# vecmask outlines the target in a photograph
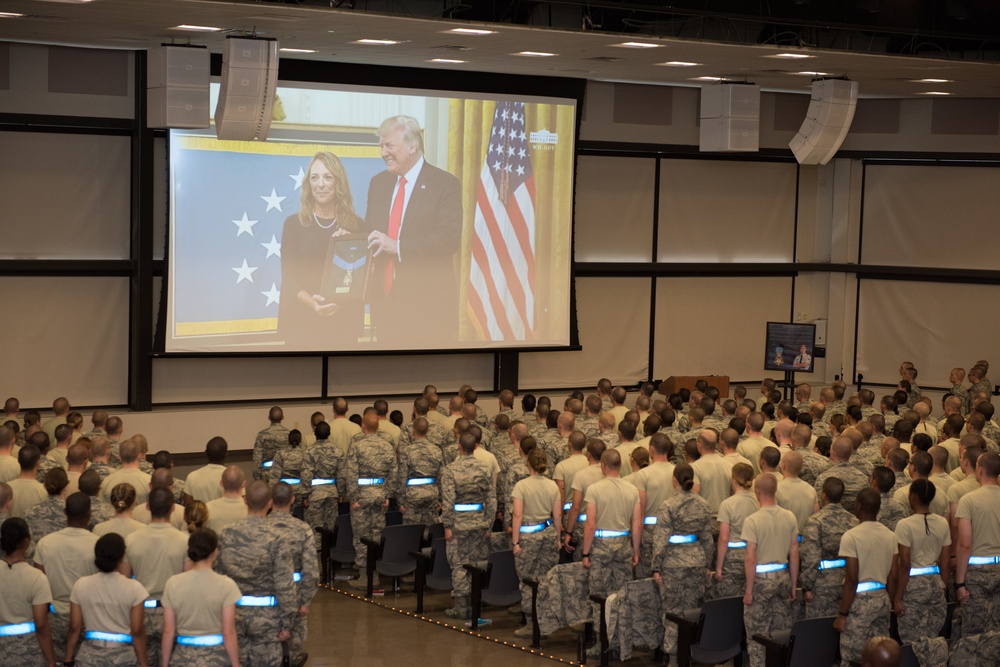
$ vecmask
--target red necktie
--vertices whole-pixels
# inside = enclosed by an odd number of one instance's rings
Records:
[[[401,226],[405,196],[405,189],[406,181],[405,177],[400,177],[398,188],[390,213],[388,228],[388,236],[392,239],[398,241],[399,233]],[[384,281],[384,295],[388,295],[391,289],[394,277],[394,272],[396,260],[396,256],[390,256],[385,268]]]

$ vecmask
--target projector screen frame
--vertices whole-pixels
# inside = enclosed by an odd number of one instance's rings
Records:
[[[573,351],[581,349],[577,323],[574,262],[576,165],[579,157],[579,136],[582,120],[585,83],[584,79],[452,71],[283,59],[279,66],[279,86],[314,85],[319,84],[372,86],[376,80],[379,87],[437,91],[452,90],[458,93],[513,95],[567,99],[575,102],[574,139],[572,159],[573,198],[570,204],[568,345],[485,345],[477,347],[443,347],[423,349],[311,350],[256,350],[166,351],[168,294],[171,278],[171,223],[166,226],[160,307],[155,325],[152,357],[168,358],[269,357],[314,357],[455,354],[510,353],[548,351]],[[221,56],[213,53],[211,70],[213,81],[217,82],[221,72]],[[167,170],[169,175],[171,149],[169,132],[167,132]],[[172,215],[168,196],[166,215],[169,221]]]
[[[765,340],[764,371],[771,371],[812,373],[815,365],[815,339],[816,325],[812,323],[794,323],[769,321],[766,323]],[[798,357],[793,352],[785,353],[785,345],[791,342],[796,349],[805,344],[809,361],[807,367],[794,366],[794,359]],[[779,364],[774,363],[777,354],[781,354],[784,361],[792,356],[792,362],[787,364],[783,361]],[[780,352],[776,351],[776,346],[780,346]]]

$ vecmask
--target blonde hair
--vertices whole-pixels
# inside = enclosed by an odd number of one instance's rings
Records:
[[[137,496],[135,488],[129,483],[120,483],[113,488],[110,495],[110,502],[118,515],[130,509],[134,506]]]
[[[743,463],[738,463],[733,466],[732,473],[732,477],[736,482],[738,487],[748,490],[753,487],[754,473],[753,469],[749,464]]]
[[[207,506],[204,502],[196,500],[185,508],[184,519],[189,533],[193,533],[203,527],[209,518]]]
[[[355,210],[346,171],[340,159],[333,153],[322,151],[316,154],[311,160],[302,184],[301,191],[299,222],[304,228],[316,224],[314,213],[315,202],[308,180],[313,165],[317,162],[321,162],[333,176],[335,183],[335,191],[337,211],[337,221],[340,227],[350,233],[356,233],[362,228],[362,220]]]

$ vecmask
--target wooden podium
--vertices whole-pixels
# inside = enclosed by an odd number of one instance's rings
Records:
[[[697,381],[702,380],[706,381],[709,385],[717,388],[722,398],[728,397],[729,393],[729,376],[671,376],[660,384],[659,393],[665,396],[678,392],[680,389],[685,388],[691,391],[695,391],[695,386]]]

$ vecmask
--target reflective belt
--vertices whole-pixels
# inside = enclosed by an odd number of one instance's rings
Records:
[[[57,614],[57,612],[53,604],[50,603],[49,606],[49,612],[52,614]]]
[[[656,525],[658,520],[657,516],[646,516],[643,521],[644,525]]]
[[[205,646],[219,646],[223,644],[223,638],[222,634],[207,634],[209,635],[187,636],[178,635],[176,639],[178,645],[207,647]]]
[[[800,544],[802,540],[802,536],[800,533],[797,537],[797,540]]]
[[[6,625],[0,625],[0,637],[25,635],[26,634],[35,633],[35,624],[30,622]]]
[[[627,530],[619,530],[599,529],[595,531],[595,538],[615,538],[629,536],[631,531]]]
[[[454,504],[454,511],[459,512],[471,512],[482,511],[485,506],[481,503],[466,503],[462,504]]]
[[[302,579],[302,573],[300,572],[294,572],[293,575],[293,581],[297,583],[301,581]]]
[[[151,609],[161,607],[161,603],[160,600],[154,599],[146,599],[143,604],[144,608]]]
[[[582,522],[585,522],[588,516],[584,513],[578,515],[577,524],[578,525],[582,525]]]
[[[117,643],[132,644],[133,640],[131,635],[127,634],[113,633],[98,631],[86,631],[84,635],[84,639],[94,641],[117,642]]]
[[[970,565],[987,565],[1000,563],[1000,556],[970,556],[968,563]]]
[[[369,486],[382,485],[384,482],[384,478],[380,477],[366,477],[364,478],[359,478],[357,482],[359,486]]]
[[[250,607],[271,607],[277,605],[276,598],[275,596],[248,596],[244,595],[236,603],[237,606]]]
[[[781,571],[788,568],[788,563],[768,563],[766,564],[758,564],[755,568],[756,573],[767,573]]]
[[[311,486],[331,485],[335,483],[335,478],[313,478],[311,482]]]
[[[414,478],[408,479],[406,485],[409,486],[414,486],[429,485],[434,484],[436,478],[430,477],[422,477],[418,478]]]
[[[921,567],[910,567],[909,576],[912,577],[921,576],[931,574],[940,574],[940,568],[936,564],[931,566]]]
[[[301,478],[296,478],[289,477],[287,478],[281,478],[280,481],[290,485],[297,485],[301,483]]]
[[[738,541],[729,541],[726,546],[730,549],[735,549],[746,548],[747,542],[743,540]]]
[[[262,467],[270,469],[273,465],[273,460],[267,460],[262,463]]]
[[[543,530],[552,525],[552,520],[547,520],[544,522],[530,525],[526,525],[522,524],[519,531],[521,533],[532,533],[539,532]]]
[[[870,581],[866,581],[858,584],[856,589],[856,593],[862,593],[880,590],[882,590],[886,588],[885,584],[878,582]]]
[[[572,502],[565,502],[563,506],[563,511],[567,511],[571,510],[572,506]]]
[[[839,558],[841,559],[821,560],[818,569],[821,570],[828,570],[846,568],[846,558]]]
[[[694,543],[698,540],[698,536],[694,534],[674,534],[669,536],[668,541],[671,544],[689,544]]]

